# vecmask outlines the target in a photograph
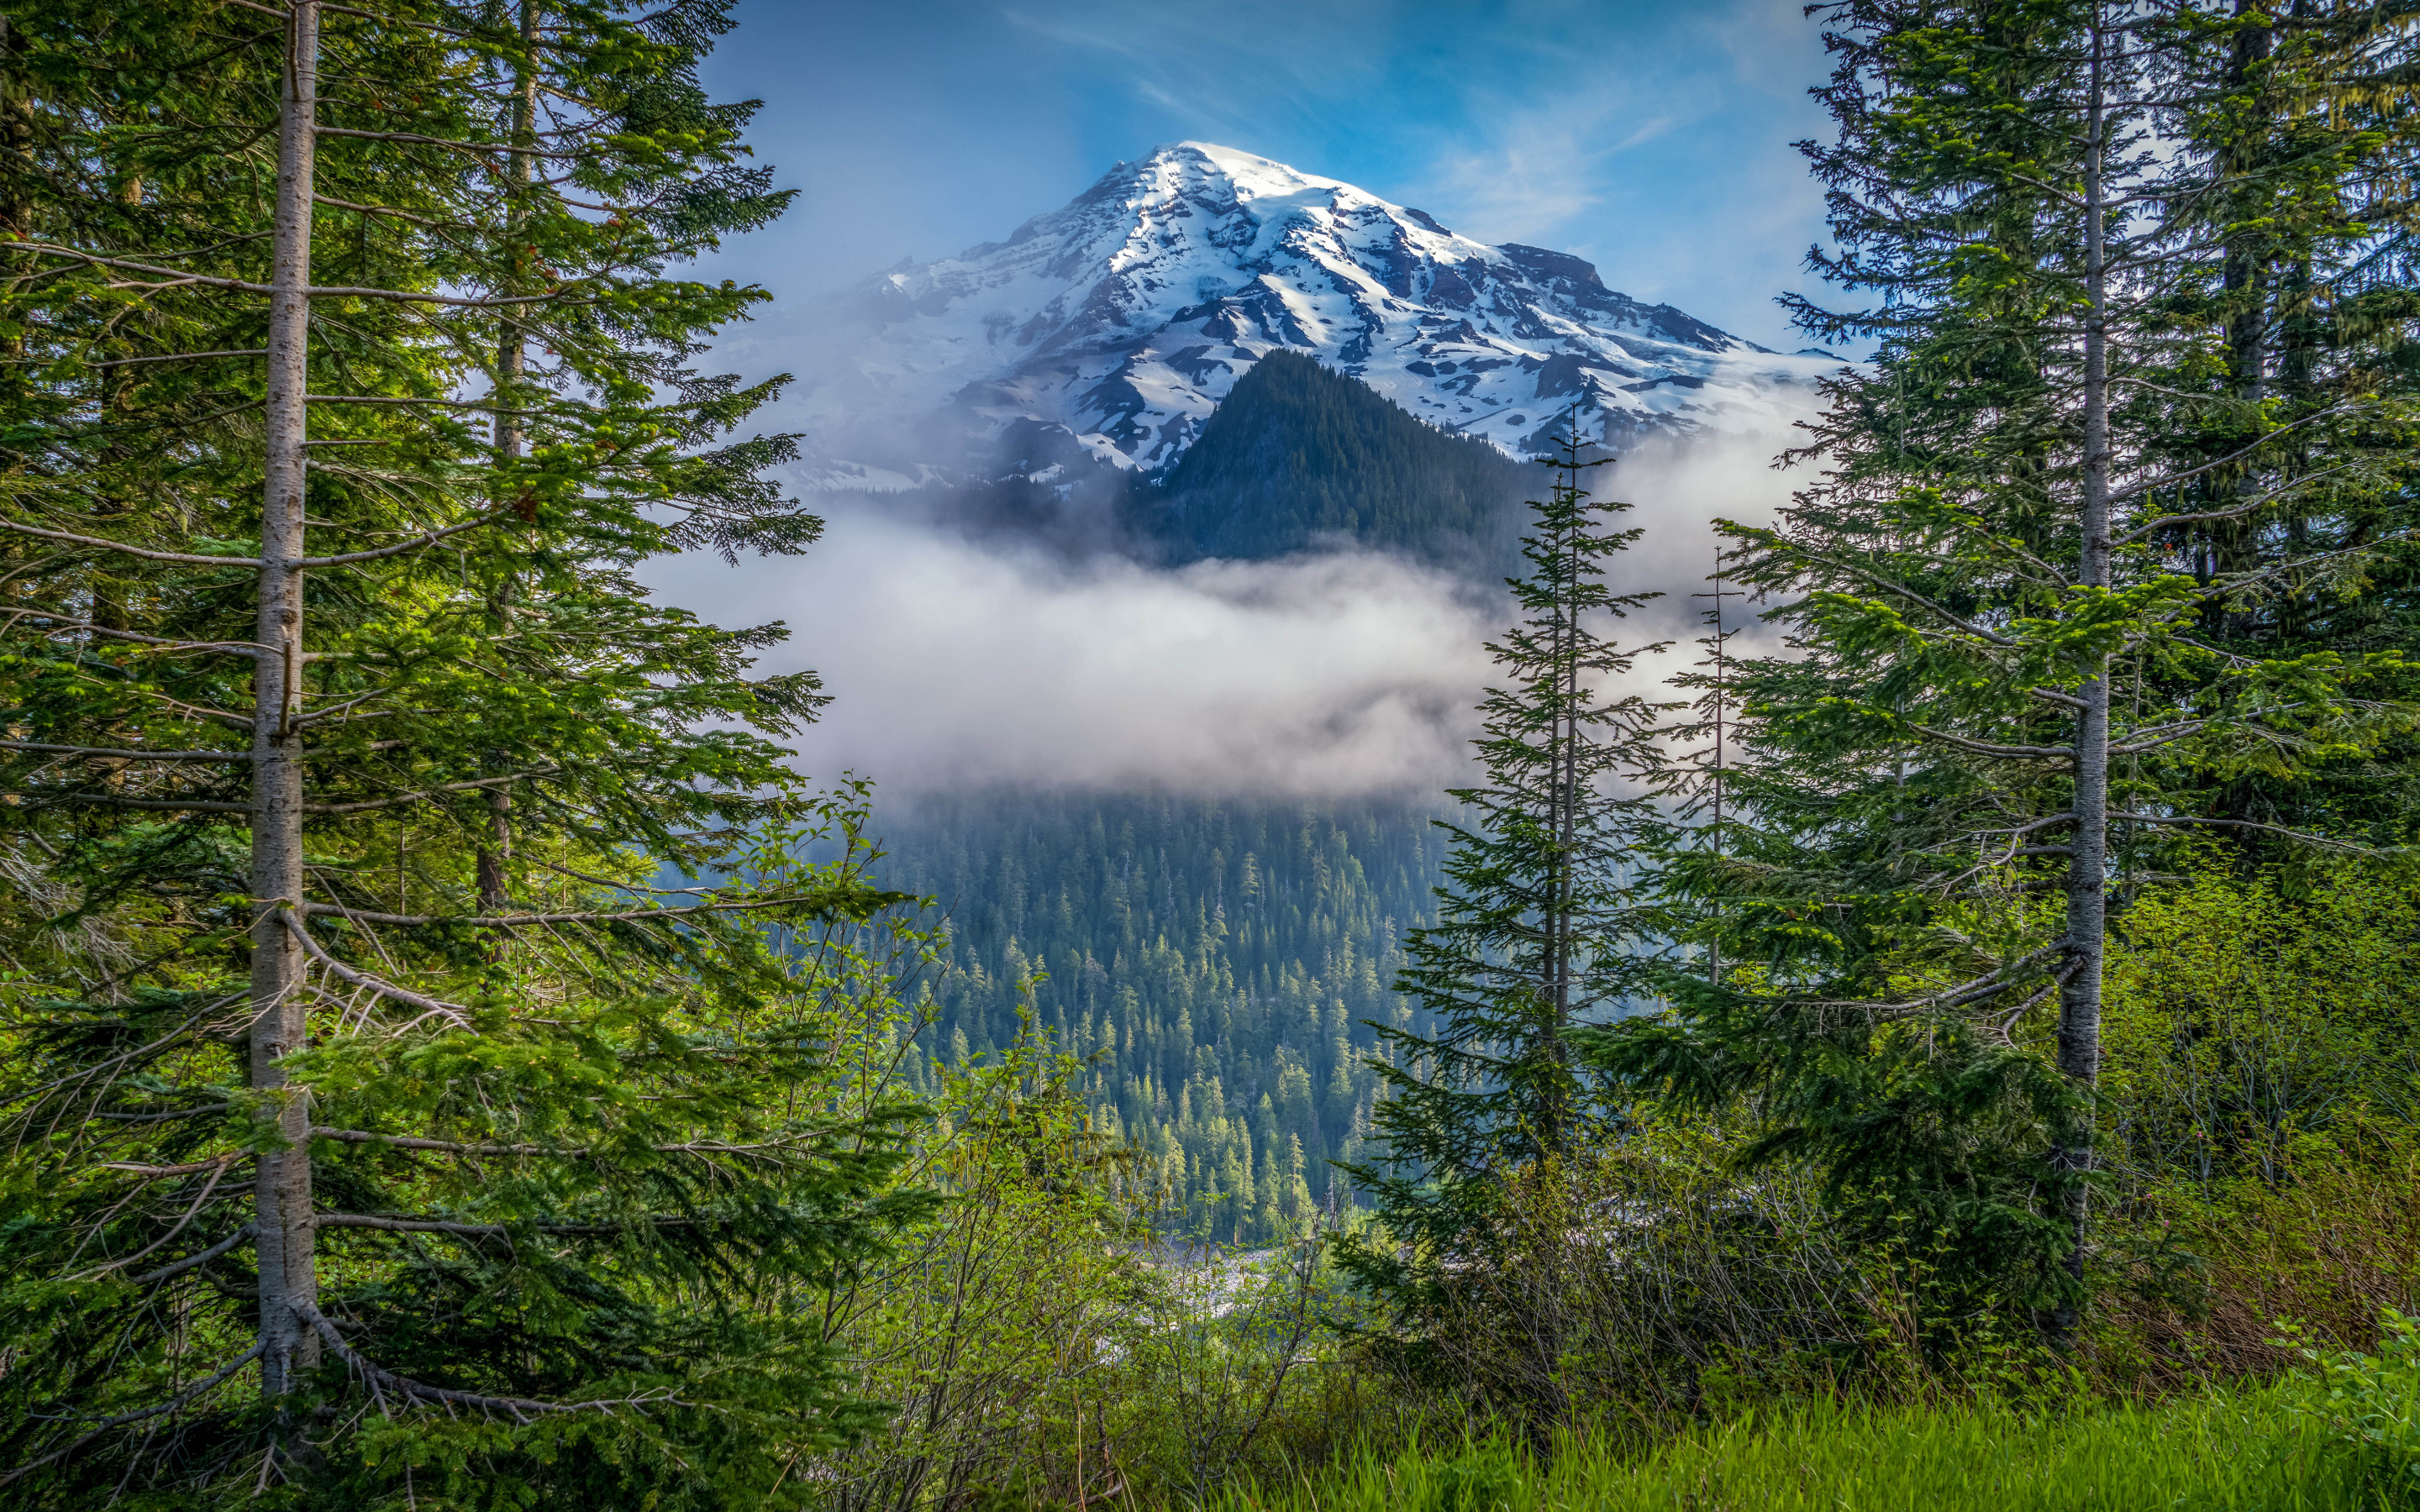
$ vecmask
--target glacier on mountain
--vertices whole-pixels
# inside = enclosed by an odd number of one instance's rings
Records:
[[[1241,374],[1273,349],[1311,354],[1438,426],[1484,438],[1516,455],[1531,455],[1572,416],[1585,434],[1615,447],[1644,434],[1774,434],[1815,409],[1815,381],[1842,360],[1819,353],[1774,353],[1666,305],[1648,305],[1607,288],[1588,261],[1537,247],[1483,244],[1352,186],[1225,147],[1187,141],[1117,166],[1063,208],[1031,219],[1010,237],[934,263],[901,265],[825,299],[812,313],[814,339],[791,400],[801,409],[817,483],[858,492],[918,486],[939,466],[994,472],[1083,461],[1156,473],[1176,459]]]

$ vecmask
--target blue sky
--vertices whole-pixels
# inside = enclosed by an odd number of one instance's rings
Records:
[[[1767,346],[1802,347],[1771,300],[1784,288],[1811,289],[1802,255],[1822,231],[1822,198],[1790,144],[1825,127],[1805,90],[1827,71],[1819,34],[1792,0],[1248,0],[1190,4],[1169,0],[744,0],[706,74],[718,97],[764,99],[752,140],[799,201],[783,223],[731,245],[713,270],[799,297],[853,282],[907,256],[925,261],[1008,233],[1024,218],[1063,205],[1115,162],[1177,139],[1214,140],[1351,182],[1488,242],[1524,241],[1590,257],[1614,288],[1679,307]]]

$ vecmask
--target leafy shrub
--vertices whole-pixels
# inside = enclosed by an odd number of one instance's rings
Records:
[[[2329,1132],[2347,1119],[2398,1122],[2420,1120],[2420,899],[2407,879],[2347,871],[2310,876],[2206,874],[2141,895],[2122,916],[2107,978],[2102,1149],[2117,1165],[2121,1185],[2190,1180],[2213,1196],[2233,1178],[2284,1184],[2328,1154]]]
[[[2303,1346],[2296,1351],[2319,1370],[2317,1387],[2299,1410],[2321,1422],[2329,1442],[2347,1456],[2390,1498],[2420,1500],[2420,1322],[2390,1308],[2381,1317],[2377,1354],[2348,1350],[2327,1353]]]
[[[2102,1144],[2110,1165],[2094,1368],[2110,1381],[2161,1390],[2201,1380],[2277,1374],[2297,1359],[2275,1336],[2273,1319],[2290,1317],[2333,1348],[2368,1348],[2388,1310],[2420,1310],[2420,895],[2394,877],[2326,870],[2310,875],[2207,875],[2142,894],[2125,915],[2110,966]]]
[[[1535,1162],[1512,1179],[1482,1257],[1450,1269],[1424,1310],[1404,1319],[1396,1351],[1464,1404],[1478,1429],[1512,1428],[1541,1443],[1559,1427],[1620,1423],[1649,1427],[1734,1415],[1763,1404],[1851,1391],[1885,1396],[1926,1396],[1947,1386],[2024,1377],[2034,1363],[2026,1341],[2005,1335],[1999,1308],[1936,1281],[1944,1267],[1931,1233],[1911,1223],[1893,1243],[1861,1243],[1836,1220],[1818,1171],[1786,1159],[1741,1169],[1751,1136],[1706,1119],[1676,1119],[1641,1126],[1567,1159]]]

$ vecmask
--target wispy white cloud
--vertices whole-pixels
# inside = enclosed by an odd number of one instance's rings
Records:
[[[1466,234],[1490,241],[1552,242],[1572,223],[1603,201],[1591,167],[1609,149],[1590,142],[1598,123],[1582,116],[1547,112],[1523,112],[1498,121],[1490,140],[1460,150],[1451,150],[1434,165],[1420,193],[1421,202]]]
[[[1534,241],[1592,257],[1614,285],[1644,298],[1665,300],[1769,342],[1785,337],[1766,302],[1791,282],[1806,242],[1821,227],[1821,197],[1789,143],[1821,124],[1804,91],[1824,74],[1820,36],[1792,0],[1731,0],[1726,3],[1604,17],[1606,34],[1584,39],[1571,52],[1596,61],[1512,95],[1492,75],[1477,74],[1461,87],[1462,131],[1438,144],[1409,193],[1448,223],[1483,239]],[[1618,51],[1604,44],[1624,32]]]
[[[1207,563],[1171,573],[1109,557],[1081,564],[989,548],[884,516],[852,514],[836,519],[824,546],[803,562],[726,568],[708,558],[666,564],[655,575],[659,591],[726,623],[783,618],[798,636],[775,661],[819,668],[837,704],[799,744],[801,769],[825,778],[849,767],[902,791],[995,785],[1327,795],[1435,790],[1467,762],[1468,712],[1486,676],[1485,618],[1452,580],[1388,557],[1347,552],[1258,563]]]
[[[1647,121],[1612,146],[1609,151],[1618,152],[1644,144],[1667,133],[1677,124],[1678,117],[1668,114],[1658,116]]]
[[[1265,138],[1272,125],[1297,125],[1331,107],[1338,93],[1376,78],[1385,66],[1373,43],[1387,35],[1393,7],[1381,0],[1333,0],[1312,5],[1295,0],[1231,0],[1218,7],[1136,5],[1127,0],[1068,0],[1047,15],[1020,7],[1001,7],[997,15],[1010,26],[1085,57],[1116,60],[1102,81],[1169,113],[1191,134],[1210,136],[1237,147],[1270,146]]]

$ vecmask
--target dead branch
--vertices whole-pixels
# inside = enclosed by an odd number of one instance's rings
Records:
[[[176,1412],[195,1396],[227,1380],[264,1352],[265,1344],[257,1343],[219,1369],[158,1406],[99,1419],[85,1419],[93,1423],[92,1428],[62,1448],[0,1474],[0,1486],[5,1486],[28,1473],[69,1456],[111,1428]]]

